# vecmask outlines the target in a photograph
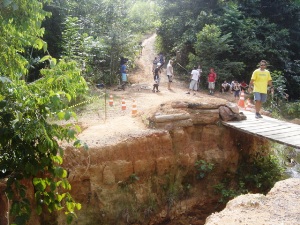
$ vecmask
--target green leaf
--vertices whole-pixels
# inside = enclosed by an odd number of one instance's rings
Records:
[[[81,146],[81,141],[80,140],[76,140],[73,145],[73,146],[77,147],[77,148]]]
[[[63,170],[63,173],[61,177],[64,178],[66,178],[68,174],[66,170]]]
[[[71,113],[69,111],[65,113],[64,118],[65,120],[69,120],[71,117]]]
[[[72,129],[69,129],[68,132],[68,136],[72,138],[75,138],[76,131]]]
[[[69,190],[71,189],[71,186],[68,181],[69,180],[63,179],[61,185],[64,189]]]
[[[60,165],[61,163],[62,165],[63,160],[61,156],[57,155],[56,155],[52,157],[53,162],[54,162]]]
[[[53,58],[49,55],[44,56],[42,59],[41,58],[39,62],[43,62],[47,60],[51,60]]]
[[[43,47],[43,51],[46,52],[48,48],[48,46],[47,42],[44,42]]]
[[[53,76],[52,78],[51,76],[47,81],[48,84],[52,84],[54,80]]]
[[[35,42],[33,46],[39,50],[43,48],[44,42],[42,39],[39,38],[35,40]]]
[[[80,203],[76,203],[76,206],[77,210],[81,210],[82,206]]]
[[[61,202],[65,197],[65,193],[61,195],[57,195],[57,198],[58,202]]]
[[[66,96],[69,102],[72,100],[70,99],[72,99],[70,94],[66,93]]]
[[[60,120],[64,119],[65,115],[65,112],[61,111],[62,112],[57,113],[57,115]]]
[[[67,210],[70,212],[74,212],[75,204],[72,202],[66,202]]]
[[[33,181],[33,183],[35,187],[38,191],[44,191],[46,188],[46,184],[45,180],[44,180],[40,178],[34,178]]]
[[[77,133],[81,132],[81,127],[77,125],[74,126],[74,127]]]

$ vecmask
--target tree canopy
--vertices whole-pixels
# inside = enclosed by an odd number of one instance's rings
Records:
[[[299,69],[298,65],[299,55],[299,44],[300,32],[299,34],[300,10],[299,1],[284,0],[268,1],[255,0],[251,1],[236,0],[234,1],[194,1],[190,0],[180,1],[178,0],[172,1],[166,0],[161,15],[161,25],[159,32],[164,50],[174,56],[179,51],[184,55],[190,57],[181,57],[181,65],[185,65],[190,69],[195,65],[201,64],[208,74],[208,68],[214,66],[217,72],[221,74],[222,79],[233,79],[249,81],[253,70],[261,59],[266,59],[270,64],[270,69],[274,71],[281,71],[287,82],[287,90],[292,99],[299,99]],[[205,42],[199,35],[203,36],[207,31],[208,26],[216,26],[220,30],[219,39],[207,38]],[[226,38],[227,42],[230,46],[230,51],[224,51],[223,45],[217,46],[222,38]],[[223,51],[224,54],[218,54]],[[206,52],[210,48],[210,52]]]

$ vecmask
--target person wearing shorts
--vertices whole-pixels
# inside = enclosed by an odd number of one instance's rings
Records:
[[[173,65],[172,67],[173,61],[171,60],[170,59],[167,65],[166,71],[168,79],[168,90],[171,90],[171,84],[173,80],[174,73],[173,72]]]
[[[189,87],[189,91],[185,94],[190,94],[190,90],[191,91],[195,92],[192,94],[196,95],[196,91],[198,90],[198,82],[200,75],[199,71],[198,71],[196,66],[195,66],[192,71],[191,74],[191,81]]]
[[[237,80],[234,81],[233,89],[234,93],[234,97],[237,103],[239,100],[240,95],[241,87]]]
[[[267,64],[266,60],[261,60],[259,64],[260,68],[257,69],[253,72],[249,86],[253,91],[255,103],[255,112],[256,110],[255,118],[260,119],[258,118],[262,118],[260,112],[262,105],[262,103],[266,102],[267,98],[267,94],[268,84],[273,89],[272,80],[270,73],[266,68]]]
[[[208,75],[208,84],[209,94],[212,95],[213,95],[215,87],[215,81],[216,83],[217,76],[213,68],[210,68],[210,73]]]

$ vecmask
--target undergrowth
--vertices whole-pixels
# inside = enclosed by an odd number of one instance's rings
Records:
[[[249,192],[266,194],[274,185],[278,181],[280,181],[283,177],[284,169],[279,159],[274,152],[267,153],[264,149],[263,151],[259,151],[252,155],[247,158],[243,159],[238,168],[237,172],[234,174],[230,173],[226,174],[221,182],[215,186],[215,191],[221,196],[219,201],[224,203],[233,198],[241,194],[249,193]]]

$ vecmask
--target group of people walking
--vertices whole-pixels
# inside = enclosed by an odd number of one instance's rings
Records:
[[[251,79],[249,85],[243,81],[240,83],[236,80],[229,85],[226,81],[221,85],[222,92],[230,90],[234,94],[235,100],[239,100],[240,93],[243,89],[245,92],[248,88],[253,92],[255,104],[255,118],[262,118],[260,111],[263,103],[267,101],[267,95],[268,85],[273,93],[274,91],[272,83],[272,79],[270,73],[266,68],[267,64],[266,60],[261,60],[259,64],[259,68],[255,70],[252,74]],[[196,65],[191,72],[191,80],[189,86],[189,91],[185,94],[190,94],[193,90],[193,95],[196,95],[196,91],[198,90],[202,71],[200,64],[197,68]],[[215,83],[217,79],[217,75],[213,68],[211,68],[207,78],[208,84],[209,94],[213,96],[215,88]],[[174,75],[172,63],[174,62],[170,59],[167,67],[168,85],[168,89],[171,90],[171,83]],[[158,78],[155,74],[154,79]]]
[[[253,92],[255,104],[255,118],[262,118],[260,111],[263,103],[267,101],[267,96],[268,86],[270,86],[272,92],[274,92],[272,83],[272,79],[270,73],[266,68],[267,64],[266,60],[261,60],[259,64],[259,68],[255,70],[252,74],[251,79],[249,85],[243,81],[240,83],[236,80],[229,84],[225,80],[221,85],[221,91],[224,92],[229,91],[234,94],[235,99],[239,100],[241,90],[245,91],[248,89]],[[152,71],[154,76],[153,92],[159,92],[160,76],[162,67],[165,62],[163,55],[160,53],[158,57],[154,58]],[[196,95],[196,91],[198,91],[202,70],[200,65],[194,67],[191,73],[189,88],[188,92],[185,94],[191,94]],[[217,75],[213,68],[210,68],[207,78],[209,93],[211,95],[213,95],[215,90],[215,83],[217,79]],[[169,60],[166,69],[166,73],[168,80],[168,90],[171,90],[171,85],[173,81],[174,75],[173,64],[173,60]]]
[[[198,67],[196,65],[191,72],[191,79],[188,92],[185,94],[190,94],[192,91],[195,96],[197,91],[199,90],[200,79],[202,71],[201,67],[199,64]],[[154,76],[153,92],[159,92],[158,87],[159,87],[161,70],[163,63],[162,65],[160,61],[158,61],[158,57],[155,57],[154,61],[153,62],[153,67],[152,69]],[[173,60],[169,60],[169,61],[166,68],[166,72],[168,80],[168,90],[171,90],[171,85],[173,81],[174,75],[173,64]],[[214,93],[216,78],[217,80],[217,75],[212,67],[209,74],[208,73],[209,94],[213,94]]]

